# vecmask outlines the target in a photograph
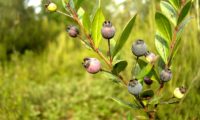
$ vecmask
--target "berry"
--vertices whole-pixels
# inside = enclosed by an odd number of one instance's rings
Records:
[[[150,63],[154,63],[156,61],[157,57],[154,53],[150,52],[151,53],[147,52],[146,56],[145,56],[147,61]]]
[[[86,68],[87,72],[91,73],[92,74],[98,73],[101,69],[101,65],[99,60],[95,58],[84,58],[84,61],[83,66]]]
[[[172,74],[170,69],[166,69],[162,70],[160,74],[160,78],[162,82],[166,82],[170,80],[172,78]]]
[[[103,26],[101,30],[101,35],[102,33],[103,38],[108,39],[109,39],[113,38],[115,34],[115,29],[113,25],[112,27],[112,23],[109,21],[105,21],[103,24]]]
[[[145,55],[147,52],[147,47],[144,41],[140,39],[136,40],[136,42],[132,44],[132,52],[135,56],[139,57]]]
[[[46,5],[48,11],[53,12],[55,12],[57,9],[57,5],[54,3],[50,2],[50,3]]]
[[[180,88],[175,88],[174,93],[173,92],[174,97],[178,98],[179,99],[183,98],[185,93],[186,93],[186,88],[182,87],[178,87]]]
[[[79,31],[77,27],[75,26],[70,25],[70,26],[67,27],[67,31],[69,35],[69,36],[74,38],[78,36],[79,35]]]
[[[144,81],[147,85],[151,85],[153,82],[154,81],[147,77],[144,77]]]
[[[142,84],[135,79],[136,80],[130,80],[128,84],[128,89],[129,93],[130,93],[137,96],[139,95],[140,92],[141,94],[142,88],[143,90]]]

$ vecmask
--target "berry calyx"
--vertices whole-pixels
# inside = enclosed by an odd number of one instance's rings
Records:
[[[98,73],[101,69],[101,65],[99,60],[95,58],[84,58],[84,62],[83,65],[87,71],[88,72],[92,74]]]
[[[138,79],[133,79],[135,80],[130,80],[128,84],[128,89],[129,93],[130,93],[137,96],[140,94],[143,88],[142,84],[141,83],[136,80]]]
[[[109,39],[113,38],[115,34],[115,29],[113,25],[112,27],[112,23],[109,21],[104,21],[101,31],[101,33],[103,37],[103,38],[108,39]]]
[[[186,88],[184,87],[180,87],[178,88],[179,87],[175,88],[174,92],[173,93],[174,97],[178,98],[179,99],[183,98],[186,92]]]
[[[172,77],[172,73],[170,69],[166,69],[162,70],[160,74],[160,78],[162,82],[166,82],[170,80]]]
[[[135,56],[139,57],[145,55],[147,52],[147,47],[144,41],[140,39],[136,40],[132,45],[132,52]]]
[[[75,26],[70,25],[70,26],[67,27],[67,31],[69,35],[69,36],[74,38],[78,36],[79,35],[79,31],[77,27]]]

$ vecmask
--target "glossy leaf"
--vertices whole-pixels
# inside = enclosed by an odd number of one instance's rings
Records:
[[[140,95],[140,97],[146,99],[144,98],[149,98],[150,96],[150,98],[154,96],[154,91],[150,89],[143,91]]]
[[[118,98],[112,97],[110,98],[119,104],[126,107],[134,109],[140,109],[140,107],[136,105],[125,101]]]
[[[128,62],[124,60],[121,60],[117,62],[113,67],[112,73],[116,75],[117,75],[127,67],[128,63]]]
[[[172,7],[170,3],[169,5],[169,3],[165,1],[161,1],[160,4],[161,9],[163,14],[172,22],[174,26],[176,25],[177,17],[177,13],[175,9],[174,10],[173,5]]]
[[[161,57],[166,64],[167,62],[167,61],[169,53],[169,48],[167,43],[160,35],[156,34],[155,39],[155,45],[158,52]]]
[[[131,19],[125,27],[122,32],[122,33],[116,43],[116,46],[115,47],[112,55],[113,57],[114,59],[114,57],[121,49],[127,40],[132,30],[136,17],[136,14],[135,16],[131,18]]]
[[[97,10],[92,23],[92,37],[94,41],[96,47],[98,48],[99,45],[102,39],[101,31],[102,25],[105,20],[103,13],[101,8],[100,8]]]
[[[175,9],[179,9],[181,5],[181,0],[170,0],[168,1],[172,4]]]
[[[171,41],[172,37],[172,31],[170,23],[167,17],[165,16],[161,13],[157,12],[155,16],[156,25],[158,30],[158,31],[163,38],[166,38],[164,39],[168,41],[167,42]]]
[[[179,25],[184,19],[187,15],[190,9],[191,5],[191,1],[190,1],[186,4],[185,5],[182,9],[179,15],[178,22],[177,24]]]
[[[139,74],[136,75],[137,80],[138,79],[141,79],[147,75],[152,69],[153,68],[153,64],[148,64],[148,65],[141,69],[141,72],[140,70]]]

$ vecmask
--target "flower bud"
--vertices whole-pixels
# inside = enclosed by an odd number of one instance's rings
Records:
[[[150,63],[154,63],[156,61],[157,57],[154,53],[150,52],[151,53],[147,53],[146,56],[146,60]]]
[[[173,92],[174,97],[178,98],[179,99],[183,98],[185,93],[186,93],[186,88],[182,87],[178,87],[180,88],[175,88],[174,93]]]
[[[101,69],[101,65],[99,60],[95,58],[84,58],[84,62],[83,65],[87,71],[88,72],[92,74],[98,73]]]
[[[67,27],[67,31],[69,35],[69,36],[74,38],[78,36],[79,35],[79,31],[77,27],[75,26],[70,25],[70,26]]]
[[[130,93],[137,96],[141,93],[142,89],[143,89],[142,84],[135,79],[136,80],[130,80],[128,84],[128,89],[129,93]]]
[[[103,24],[103,26],[101,30],[101,35],[102,33],[103,38],[108,39],[110,39],[114,37],[115,33],[115,28],[113,27],[111,22],[109,21],[105,21]]]
[[[170,69],[165,69],[161,71],[160,76],[161,81],[165,82],[169,81],[172,77],[172,74]]]
[[[145,55],[147,52],[147,47],[144,41],[140,39],[138,39],[139,40],[135,40],[137,41],[132,44],[132,52],[135,56],[139,57]]]

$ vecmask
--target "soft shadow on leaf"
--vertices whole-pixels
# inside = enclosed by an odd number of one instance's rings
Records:
[[[133,104],[128,102],[115,97],[112,97],[110,98],[119,104],[126,107],[133,109],[140,109],[140,106],[136,105],[138,104]]]
[[[113,67],[112,73],[116,75],[117,75],[127,67],[128,63],[128,62],[124,60],[121,60],[116,63],[115,64]]]

